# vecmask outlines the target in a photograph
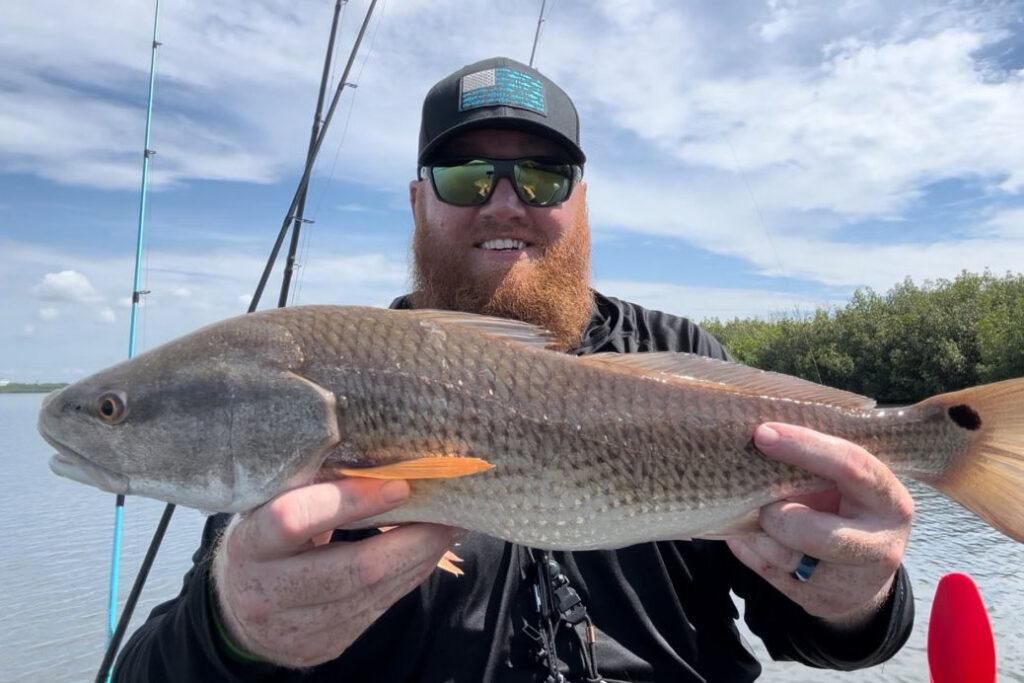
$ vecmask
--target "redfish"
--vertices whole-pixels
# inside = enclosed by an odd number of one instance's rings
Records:
[[[620,547],[651,540],[733,536],[757,531],[757,509],[774,501],[825,488],[829,483],[797,468],[766,458],[752,444],[754,427],[768,420],[803,425],[859,443],[898,473],[932,485],[1014,539],[1024,542],[1024,378],[938,395],[906,408],[875,409],[873,400],[784,375],[683,353],[602,354],[576,357],[551,350],[547,332],[522,322],[441,311],[396,311],[361,307],[307,306],[266,311],[218,322],[48,395],[39,415],[39,431],[59,452],[50,459],[55,473],[116,493],[137,494],[208,511],[238,512],[254,508],[288,489],[321,480],[351,476],[410,479],[410,501],[365,525],[427,521],[467,528],[533,547],[576,550]]]

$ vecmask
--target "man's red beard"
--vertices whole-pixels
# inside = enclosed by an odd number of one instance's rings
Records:
[[[563,351],[577,347],[590,316],[592,297],[589,285],[590,235],[585,205],[581,202],[570,227],[556,242],[541,247],[540,257],[534,262],[515,262],[507,270],[481,276],[471,272],[460,251],[437,237],[427,224],[422,201],[418,202],[414,211],[415,229],[413,241],[414,263],[413,271],[415,290],[411,301],[415,307],[463,311],[520,320],[544,327],[556,336]],[[484,225],[473,227],[480,240],[500,233],[502,225]]]

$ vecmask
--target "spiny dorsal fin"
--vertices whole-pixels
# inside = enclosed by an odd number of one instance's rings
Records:
[[[454,325],[465,327],[489,336],[515,343],[544,348],[553,348],[557,346],[557,339],[555,335],[542,327],[516,320],[461,312],[429,309],[404,310],[401,313],[419,318],[423,324]]]
[[[761,370],[744,365],[687,353],[662,352],[624,354],[616,353],[602,353],[580,358],[584,362],[599,365],[611,369],[649,376],[655,379],[665,379],[664,375],[705,386],[717,385],[721,388],[740,393],[830,405],[850,409],[870,409],[877,405],[873,399],[850,392],[836,389],[784,374]]]

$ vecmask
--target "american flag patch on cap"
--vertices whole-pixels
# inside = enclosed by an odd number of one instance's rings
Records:
[[[546,101],[543,82],[533,75],[508,67],[498,67],[470,73],[462,77],[460,83],[460,110],[465,110],[490,106],[512,106],[532,111],[547,116]]]

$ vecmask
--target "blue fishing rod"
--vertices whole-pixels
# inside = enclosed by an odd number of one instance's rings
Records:
[[[128,358],[134,358],[136,350],[138,308],[142,292],[140,288],[141,271],[143,252],[149,165],[150,158],[154,153],[150,148],[153,104],[154,100],[156,57],[160,43],[157,39],[158,32],[160,1],[155,0],[155,5],[147,103],[141,187],[138,219],[136,253],[131,304]],[[109,580],[108,617],[106,644],[109,646],[116,628],[117,606],[119,583],[121,542],[125,496],[119,493],[116,497],[111,563]]]
[[[342,6],[349,0],[336,0],[331,32],[311,138],[303,173],[279,235],[250,305],[249,312],[255,310],[286,234],[288,225],[294,220],[297,228],[303,221],[299,207],[303,203],[313,167],[343,89],[351,84],[347,82],[348,75],[378,0],[372,0],[367,11],[327,114],[321,122],[322,108],[339,16]],[[175,504],[167,504],[139,570],[119,621],[108,640],[105,654],[94,683],[108,683],[111,677],[113,663],[146,580],[175,508]],[[140,217],[136,266],[132,305],[130,356],[134,355],[134,335],[137,305],[143,292],[139,290],[143,227],[149,158],[155,153],[149,149],[149,141],[156,49],[160,44],[156,39],[156,23],[154,23],[153,51],[147,119],[143,177],[143,193],[140,205]],[[121,519],[124,496],[119,494],[115,530],[115,545],[111,584],[111,609],[116,611],[116,574],[120,547]],[[284,280],[281,297],[286,299],[288,278]],[[160,0],[156,0],[158,17]],[[114,619],[112,611],[110,619],[112,625]]]

